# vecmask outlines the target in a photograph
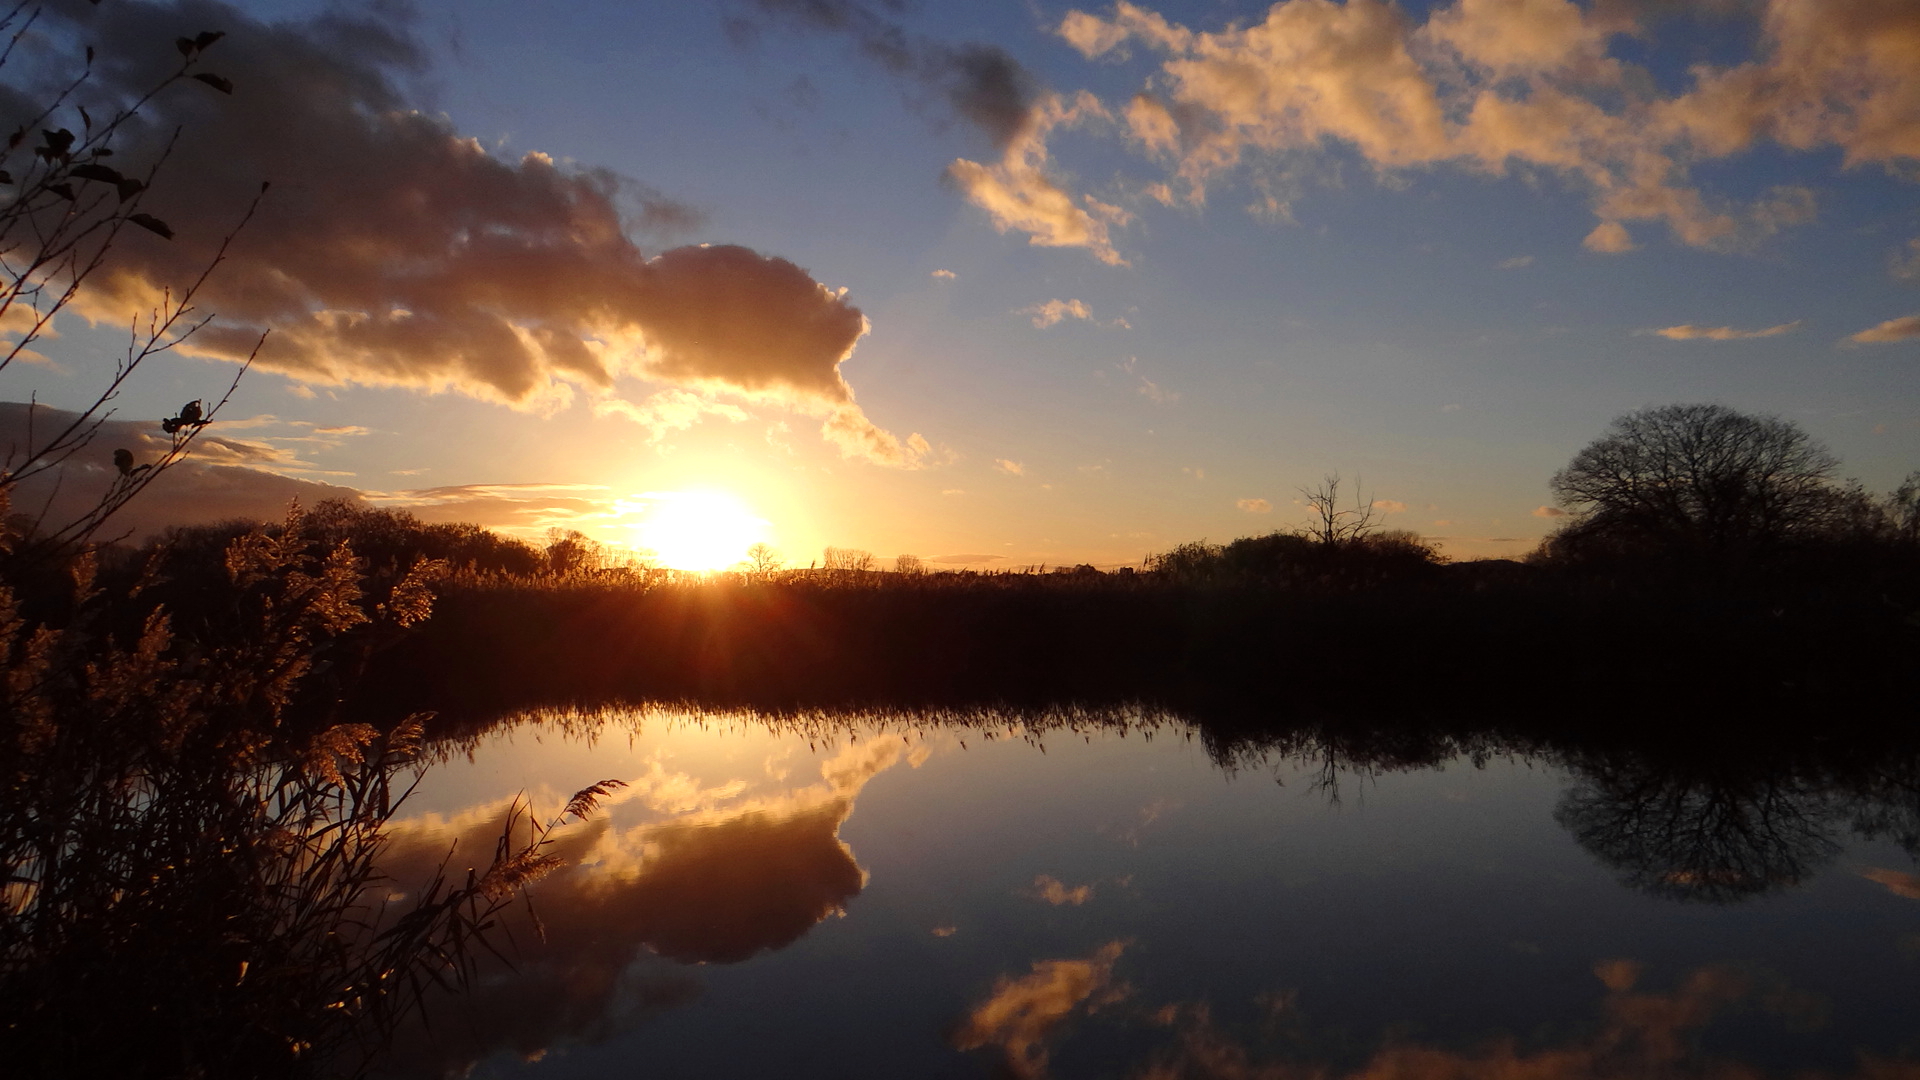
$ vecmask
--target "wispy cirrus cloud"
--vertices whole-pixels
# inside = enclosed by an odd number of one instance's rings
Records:
[[[1729,326],[1710,327],[1687,324],[1644,330],[1637,333],[1656,335],[1673,341],[1698,340],[1725,341],[1767,338],[1794,332],[1801,327],[1803,320],[1794,321],[1760,329],[1742,330]]]
[[[1875,326],[1850,335],[1846,341],[1865,344],[1884,344],[1901,342],[1920,338],[1920,314],[1916,314],[1887,320]]]

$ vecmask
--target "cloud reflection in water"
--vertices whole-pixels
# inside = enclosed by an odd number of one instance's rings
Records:
[[[819,922],[842,911],[866,884],[866,875],[837,833],[869,779],[904,760],[917,767],[927,752],[894,739],[878,738],[851,744],[820,765],[821,782],[756,798],[740,798],[749,785],[735,781],[704,787],[689,774],[667,770],[658,759],[612,800],[608,814],[558,831],[553,849],[565,865],[534,888],[530,907],[515,908],[508,917],[512,966],[492,964],[459,1001],[440,1004],[433,1032],[403,1036],[387,1063],[391,1072],[445,1075],[504,1051],[532,1060],[560,1044],[600,1042],[698,997],[701,983],[676,965],[729,964],[791,945]],[[454,844],[453,868],[486,859],[507,820],[510,803],[501,800],[446,819],[423,817],[396,825],[385,868],[397,881],[422,880]],[[623,829],[617,822],[647,811],[669,815]]]

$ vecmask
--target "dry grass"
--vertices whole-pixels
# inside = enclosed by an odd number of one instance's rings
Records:
[[[100,588],[91,557],[73,560],[65,593],[34,617],[13,589],[0,582],[0,837],[0,1050],[12,1076],[177,1076],[355,1074],[430,986],[456,985],[467,976],[501,906],[550,864],[543,828],[504,836],[489,867],[403,886],[416,899],[405,912],[383,910],[390,887],[376,869],[386,824],[411,787],[423,734],[420,716],[385,731],[340,717],[330,675],[369,641],[419,623],[429,612],[425,567],[411,568],[371,598],[350,544],[314,545],[293,516],[281,529],[252,529],[225,547],[223,582],[205,582],[235,633],[181,636],[171,613],[145,594],[165,572],[152,567],[123,592]],[[566,808],[585,815],[607,788],[596,784]],[[124,635],[131,610],[140,629]]]

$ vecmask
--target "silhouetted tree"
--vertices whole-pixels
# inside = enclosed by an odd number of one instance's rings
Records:
[[[758,542],[749,547],[745,553],[745,560],[748,564],[751,572],[758,574],[767,574],[779,569],[783,563],[775,548],[765,542]]]
[[[1336,472],[1325,477],[1318,488],[1300,490],[1314,519],[1307,528],[1306,535],[1326,548],[1355,541],[1379,527],[1377,509],[1363,493],[1356,494],[1354,506],[1346,510],[1340,509],[1338,493],[1342,480]]]
[[[579,531],[555,527],[548,529],[546,551],[549,571],[559,577],[600,569],[605,563],[605,552],[603,546]]]
[[[829,547],[824,548],[822,566],[826,570],[873,571],[876,567],[874,556],[868,551],[857,549]]]
[[[1846,514],[1846,494],[1832,482],[1838,461],[1822,444],[1780,417],[1747,415],[1718,404],[1653,406],[1621,416],[1550,480],[1557,503],[1577,515],[1551,541],[1558,554],[1610,553],[1719,555],[1773,548],[1796,538],[1820,536]]]

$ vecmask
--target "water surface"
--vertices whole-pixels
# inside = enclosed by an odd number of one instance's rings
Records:
[[[888,716],[817,717],[799,724],[655,711],[509,722],[431,769],[395,826],[389,865],[398,880],[416,880],[456,845],[454,861],[484,865],[516,799],[550,818],[578,787],[611,777],[628,783],[590,821],[561,828],[552,848],[565,862],[507,922],[513,967],[493,963],[466,998],[435,1002],[430,1033],[405,1033],[384,1068],[421,1076],[471,1066],[475,1077],[698,1076],[1159,1077],[1800,1075],[1919,1075],[1920,965],[1920,878],[1914,875],[1911,798],[1868,793],[1792,776],[1709,783],[1620,762],[1567,764],[1564,755],[1485,753],[1435,764],[1354,766],[1326,753],[1241,754],[1232,768],[1181,724],[1122,714],[1054,721],[1044,733],[976,715],[960,725]]]

